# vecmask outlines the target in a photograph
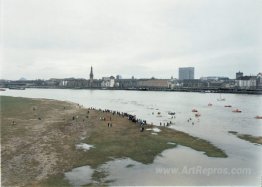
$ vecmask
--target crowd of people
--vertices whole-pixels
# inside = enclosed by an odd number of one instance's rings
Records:
[[[103,113],[109,113],[113,115],[113,116],[116,115],[121,117],[126,118],[130,121],[140,126],[140,131],[142,132],[144,131],[144,127],[143,126],[147,125],[147,121],[146,120],[138,119],[137,119],[135,115],[133,115],[123,112],[115,111],[107,109],[103,110],[101,109],[99,109],[97,110]],[[107,117],[102,116],[101,115],[100,120],[105,121],[107,120],[110,121],[112,120],[112,117],[110,116],[106,118]],[[108,127],[112,127],[112,123],[108,123]],[[95,108],[87,108],[90,110],[95,110]]]

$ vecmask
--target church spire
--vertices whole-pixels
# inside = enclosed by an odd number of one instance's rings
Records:
[[[94,75],[93,74],[93,69],[91,65],[90,78],[89,83],[89,87],[92,88],[93,86],[93,79]]]
[[[93,73],[93,69],[91,65],[90,78],[90,80],[93,80],[93,75],[94,77]]]

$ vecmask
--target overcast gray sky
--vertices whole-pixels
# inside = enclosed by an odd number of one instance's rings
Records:
[[[10,79],[18,79],[22,77],[29,79],[41,78],[41,79],[70,77],[83,78],[88,78],[91,64],[94,68],[94,78],[118,74],[127,79],[133,75],[138,78],[145,77],[169,78],[178,76],[178,67],[195,66],[195,77],[220,75],[234,78],[235,72],[239,70],[247,74],[256,74],[261,71],[262,49],[262,0],[256,0],[22,0],[0,0],[1,4],[1,78]]]

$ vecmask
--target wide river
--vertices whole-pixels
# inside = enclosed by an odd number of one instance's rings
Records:
[[[108,179],[112,181],[112,185],[238,185],[261,186],[262,178],[262,146],[258,145],[239,139],[235,135],[227,133],[230,131],[236,131],[240,133],[258,136],[262,136],[262,120],[253,118],[258,115],[262,115],[262,110],[261,106],[262,96],[258,95],[223,94],[225,101],[216,101],[221,95],[213,93],[162,92],[136,91],[96,90],[44,89],[6,90],[0,94],[2,95],[33,98],[44,98],[75,102],[87,107],[91,107],[115,110],[123,112],[127,112],[156,125],[168,122],[171,120],[176,124],[169,127],[186,132],[194,136],[206,139],[216,146],[224,150],[229,158],[210,158],[201,153],[186,147],[180,146],[176,148],[164,151],[161,155],[156,157],[154,163],[150,165],[144,165],[129,159],[118,160],[110,162],[101,167],[108,170],[109,174]],[[193,108],[197,109],[201,115],[199,118],[195,118],[194,113],[191,112]],[[176,118],[172,120],[168,112],[176,112]],[[233,113],[232,110],[238,108],[243,113]],[[135,166],[132,167],[125,167],[127,163]],[[232,105],[232,108],[227,108],[223,105]],[[188,122],[189,117],[193,120]],[[207,105],[212,102],[212,106]]]

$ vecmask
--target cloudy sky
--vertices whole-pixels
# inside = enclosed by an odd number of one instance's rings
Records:
[[[1,4],[1,57],[1,78],[10,79],[18,79],[22,77],[29,79],[41,78],[42,79],[71,77],[82,78],[89,78],[90,66],[93,66],[95,78],[118,74],[127,79],[133,75],[138,78],[147,77],[167,78],[178,76],[178,67],[184,67],[191,66],[195,67],[195,77],[208,76],[227,76],[234,78],[235,72],[239,70],[247,74],[256,74],[262,71],[262,20],[262,0],[256,0],[22,0],[0,0]]]

